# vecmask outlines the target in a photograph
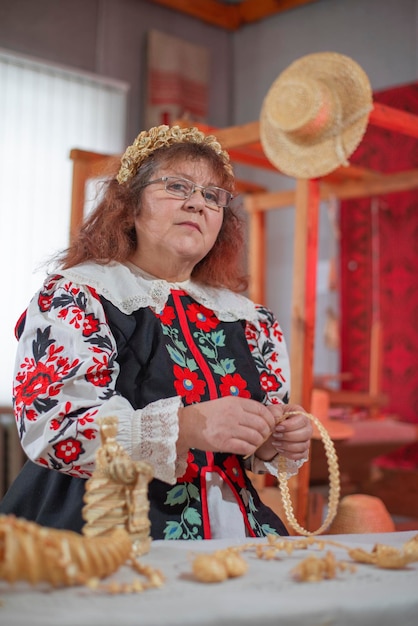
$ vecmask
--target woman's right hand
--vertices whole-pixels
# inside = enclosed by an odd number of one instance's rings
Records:
[[[232,396],[225,397],[183,407],[179,409],[179,437],[177,443],[177,450],[179,454],[184,454],[190,447],[215,452],[228,452],[247,456],[253,454],[258,447],[268,438],[275,426],[275,419],[271,411],[265,406],[255,400]]]

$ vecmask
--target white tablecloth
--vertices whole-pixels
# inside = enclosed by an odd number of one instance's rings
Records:
[[[278,626],[418,626],[418,562],[402,570],[386,570],[359,564],[355,573],[342,572],[334,579],[313,583],[296,582],[290,573],[296,564],[310,554],[324,555],[313,548],[288,556],[282,553],[278,560],[262,561],[250,553],[243,553],[250,566],[248,572],[242,577],[219,583],[206,584],[195,581],[191,574],[191,556],[198,551],[211,552],[217,548],[239,545],[232,541],[221,540],[197,542],[175,541],[153,541],[149,554],[141,557],[140,561],[162,570],[166,578],[163,587],[129,595],[111,595],[95,592],[83,587],[77,587],[54,590],[33,589],[21,583],[11,587],[0,580],[0,626],[188,626],[243,626],[247,625]],[[322,536],[349,546],[371,550],[377,542],[399,547],[406,541],[416,535],[416,531],[385,534]],[[132,580],[136,575],[130,569],[123,567],[111,578],[115,580]],[[333,551],[338,560],[348,559],[346,551],[335,548],[327,548]],[[262,544],[266,540],[255,540]]]

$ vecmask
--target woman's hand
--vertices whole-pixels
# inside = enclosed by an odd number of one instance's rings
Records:
[[[275,427],[276,418],[271,408],[251,399],[229,396],[191,405],[179,409],[179,437],[177,443],[177,450],[180,455],[190,448],[197,448],[203,450],[225,452],[243,455],[250,455],[269,438]]]
[[[313,432],[312,423],[306,415],[303,408],[297,405],[269,405],[267,408],[272,412],[276,424],[271,435],[263,445],[256,452],[257,457],[263,460],[271,460],[278,452],[287,458],[295,461],[306,459],[309,451],[311,437]],[[294,413],[284,420],[280,421],[282,417],[286,413]]]

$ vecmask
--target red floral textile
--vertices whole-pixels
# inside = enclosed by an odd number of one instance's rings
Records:
[[[382,328],[382,367],[381,390],[389,396],[389,402],[385,409],[388,413],[395,413],[401,420],[418,423],[418,324],[418,190],[386,194],[375,199],[371,198],[341,202],[341,371],[352,373],[352,380],[344,384],[345,389],[368,390],[370,346],[370,332],[373,315],[373,303],[379,312]],[[351,163],[385,173],[405,171],[418,167],[418,139],[369,125],[364,139],[351,159]],[[418,115],[418,82],[375,93],[374,101]],[[379,238],[373,240],[372,232],[373,223]],[[372,271],[377,259],[377,272]]]

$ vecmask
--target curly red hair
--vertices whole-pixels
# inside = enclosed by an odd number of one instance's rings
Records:
[[[87,261],[94,261],[100,264],[106,264],[113,261],[124,263],[130,258],[136,249],[137,243],[134,220],[141,208],[141,198],[143,185],[152,179],[154,173],[159,167],[175,164],[183,160],[205,160],[220,186],[232,192],[234,191],[234,179],[230,169],[225,168],[222,158],[210,147],[202,143],[180,142],[169,146],[160,148],[151,154],[144,162],[133,177],[123,184],[118,183],[115,171],[105,183],[101,199],[97,206],[87,217],[75,235],[68,249],[61,254],[58,259],[60,268],[66,269]],[[225,287],[237,292],[244,291],[248,285],[247,277],[244,273],[244,253],[245,247],[244,220],[236,208],[230,207],[224,210],[224,219],[215,244],[205,257],[193,268],[192,277],[203,284],[214,287]]]

